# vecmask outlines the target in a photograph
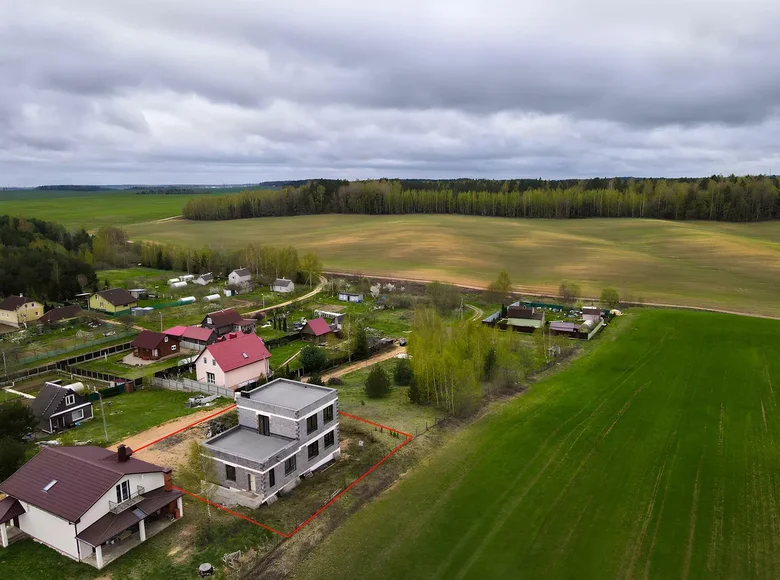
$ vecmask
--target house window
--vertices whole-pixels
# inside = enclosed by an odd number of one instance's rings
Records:
[[[208,360],[205,356],[203,359],[204,364],[208,364]]]
[[[332,405],[328,407],[326,407],[323,411],[323,422],[324,424],[329,422],[333,420],[334,414],[334,406]]]
[[[159,351],[156,349],[154,349],[152,354],[153,354],[154,357],[158,357],[159,355]]]
[[[214,359],[212,359],[212,366],[216,366],[216,360]]]
[[[275,486],[275,470],[272,468],[269,472],[269,487],[271,487],[271,488]]]
[[[212,320],[209,316],[206,320],[207,324],[211,325],[212,324]]]
[[[67,407],[68,406],[75,404],[75,395],[67,395],[65,399],[65,403]]]
[[[120,503],[129,499],[130,497],[130,486],[129,481],[125,481],[120,484],[116,486],[117,503]]]
[[[207,378],[207,383],[214,384],[215,384],[216,380],[215,381],[216,378],[214,373],[208,373],[206,374]]]
[[[334,432],[332,431],[328,433],[327,433],[324,438],[324,448],[326,449],[334,444],[335,440]]]
[[[310,460],[315,457],[319,455],[319,442],[315,441],[308,446],[308,459]]]
[[[296,468],[296,456],[294,455],[285,460],[284,467],[285,471],[285,475],[288,475],[293,472]]]
[[[229,465],[225,465],[225,470],[226,478],[227,480],[235,482],[236,480],[236,470],[235,466]]]
[[[75,421],[79,421],[83,419],[84,419],[85,413],[83,407],[82,409],[78,409],[72,413],[72,420]]]
[[[258,415],[258,432],[262,435],[270,435],[270,424],[269,417],[262,415]]]
[[[169,337],[167,336],[164,337],[164,342],[166,342],[167,344]]]
[[[317,416],[315,413],[306,419],[307,423],[307,434],[310,434],[317,430],[318,424],[317,420]]]
[[[175,345],[171,345],[171,351],[176,351],[177,349],[177,345],[173,344]]]

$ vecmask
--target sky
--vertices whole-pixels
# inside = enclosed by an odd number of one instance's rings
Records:
[[[398,0],[389,1],[150,0],[0,0],[0,187],[51,184],[224,184],[286,179],[404,177],[563,178],[601,176],[699,176],[715,174],[780,173],[780,3],[776,0]]]

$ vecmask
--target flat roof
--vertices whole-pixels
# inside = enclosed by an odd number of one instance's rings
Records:
[[[250,428],[238,426],[205,442],[205,446],[243,457],[262,463],[282,451],[295,441],[274,435],[262,435]]]
[[[249,392],[249,399],[256,402],[269,404],[294,410],[300,409],[325,398],[337,391],[333,389],[286,379],[276,379]]]

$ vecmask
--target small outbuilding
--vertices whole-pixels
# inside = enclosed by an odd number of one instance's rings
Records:
[[[193,280],[193,283],[204,286],[209,284],[213,282],[213,275],[210,273],[204,273],[198,277]]]
[[[68,429],[79,423],[93,418],[92,404],[83,394],[84,387],[82,383],[75,383],[67,385],[62,385],[57,382],[46,382],[32,403],[31,410],[38,421],[39,428],[46,433],[52,433]]]
[[[70,306],[57,307],[50,310],[43,315],[37,322],[41,324],[51,324],[70,320],[79,317],[83,315],[83,311],[81,307],[77,305],[68,305]]]
[[[330,326],[326,320],[320,317],[308,321],[302,330],[301,333],[303,339],[317,344],[322,344],[326,341],[327,337],[332,331]]]
[[[250,271],[246,268],[241,268],[232,271],[228,277],[228,284],[236,286],[245,286],[249,284],[251,280],[251,275]]]
[[[338,292],[338,300],[348,302],[361,303],[364,301],[364,297],[362,293]]]
[[[293,292],[295,287],[294,283],[290,280],[285,278],[277,278],[271,286],[271,291],[279,293],[289,293]]]

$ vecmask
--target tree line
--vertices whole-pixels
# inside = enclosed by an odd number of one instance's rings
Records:
[[[393,180],[353,181],[319,180],[272,190],[248,190],[228,196],[202,196],[189,200],[183,209],[184,218],[192,220],[217,220],[333,213],[385,215],[398,214],[449,214],[525,218],[561,218],[626,217],[677,220],[711,220],[741,222],[760,221],[780,218],[780,182],[776,176],[714,176],[700,179],[649,179],[622,178],[569,181],[516,180],[502,181],[476,180],[439,181]]]
[[[293,246],[280,247],[251,244],[242,249],[230,250],[208,247],[196,248],[147,242],[130,242],[126,232],[121,227],[105,226],[96,233],[93,243],[93,249],[89,256],[90,263],[99,268],[117,267],[124,268],[139,265],[155,269],[180,271],[196,274],[209,272],[218,277],[226,277],[235,268],[247,268],[255,277],[268,279],[284,277],[301,282],[316,281],[322,272],[322,262],[313,251],[300,256]]]
[[[18,218],[2,215],[0,219],[0,296],[19,294],[43,301],[66,301],[85,288],[93,289],[97,287],[97,278],[94,268],[87,260],[92,252],[92,237],[83,229],[71,234],[62,225],[35,219]]]

